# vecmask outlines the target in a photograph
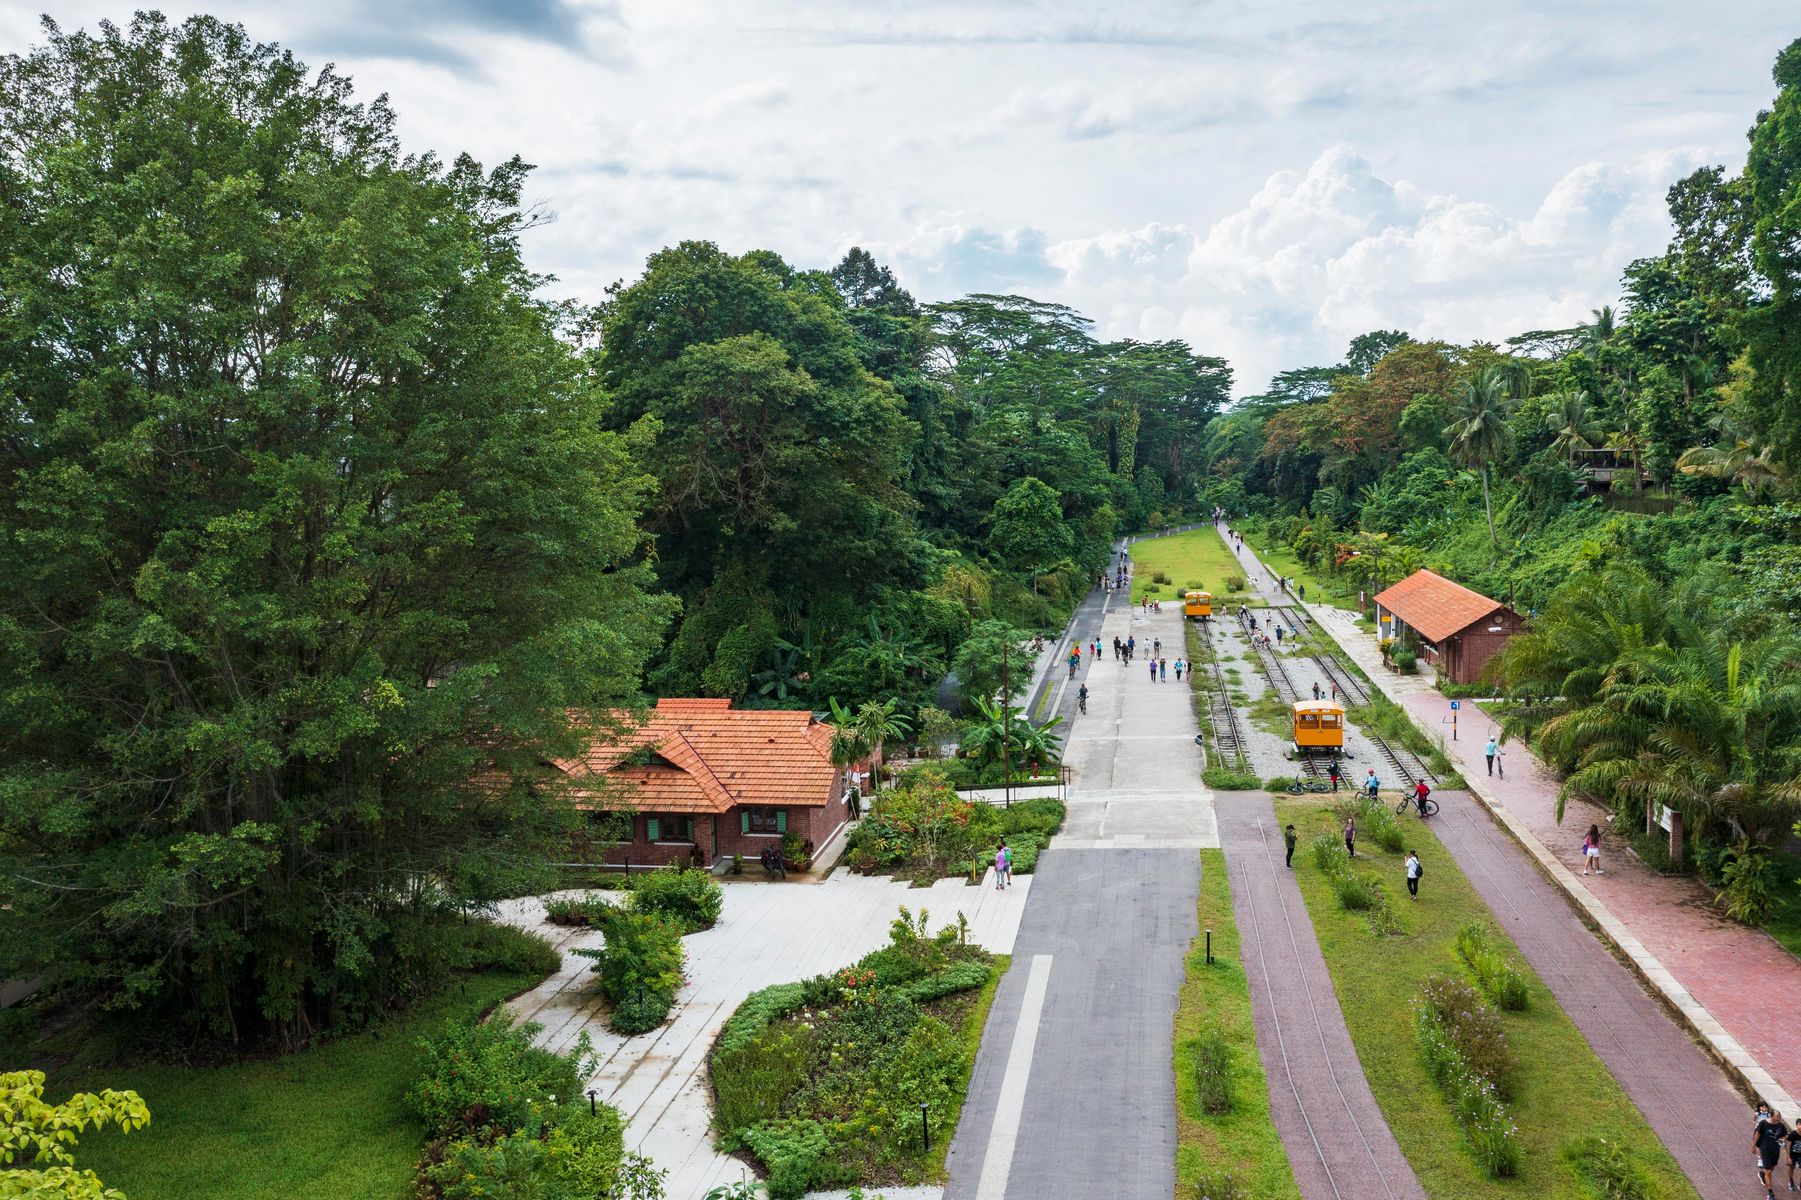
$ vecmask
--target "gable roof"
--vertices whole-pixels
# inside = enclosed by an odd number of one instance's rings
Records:
[[[581,757],[553,764],[580,784],[582,777],[604,776],[607,782],[624,785],[625,796],[608,795],[602,786],[578,794],[578,803],[597,808],[616,807],[622,799],[644,811],[723,813],[736,805],[823,806],[834,798],[839,773],[830,760],[831,729],[806,710],[735,710],[728,699],[662,698],[644,723],[613,740],[592,746]]]
[[[1376,603],[1391,612],[1429,641],[1440,642],[1506,607],[1502,602],[1490,598],[1427,570],[1420,570],[1377,594]]]

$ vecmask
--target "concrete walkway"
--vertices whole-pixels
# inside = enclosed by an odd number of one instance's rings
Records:
[[[1265,793],[1237,793],[1220,797],[1220,823],[1244,967],[1249,982],[1258,1047],[1269,1085],[1272,1117],[1283,1136],[1297,1183],[1305,1200],[1423,1200],[1425,1194],[1375,1103],[1354,1047],[1293,872],[1283,865],[1284,850],[1272,803]]]
[[[520,1020],[541,1023],[540,1043],[562,1051],[586,1031],[602,1060],[589,1086],[627,1118],[627,1144],[670,1172],[665,1192],[674,1200],[697,1200],[712,1187],[740,1179],[744,1164],[713,1149],[706,1057],[721,1026],[747,994],[771,984],[804,979],[846,965],[884,944],[899,906],[929,910],[933,930],[966,915],[974,941],[997,953],[1011,953],[1034,878],[1021,875],[1005,893],[992,888],[991,876],[978,886],[947,879],[927,888],[841,872],[814,886],[726,881],[723,917],[713,929],[686,937],[687,975],[670,1022],[647,1034],[626,1038],[608,1030],[589,962],[566,951],[604,944],[597,931],[544,925],[541,898],[503,904],[501,918],[550,937],[565,954],[561,969],[512,1005]],[[931,1193],[889,1189],[894,1199]]]
[[[1183,638],[1180,610],[1151,615],[1130,608],[1123,592],[1086,600],[1071,625],[1074,639],[1101,638],[1104,654],[1097,663],[1085,659],[1077,680],[1090,688],[1088,715],[1075,714],[1072,684],[1056,710],[1069,719],[1065,759],[1073,774],[1066,826],[1041,856],[1031,904],[1019,931],[1012,970],[1001,985],[977,1059],[968,1102],[947,1161],[947,1196],[964,1200],[1019,1200],[1103,1194],[1123,1200],[1167,1200],[1174,1193],[1175,1105],[1171,1060],[1173,1020],[1186,951],[1195,935],[1201,847],[1218,845],[1211,794],[1199,783],[1201,757],[1190,691],[1184,683],[1150,681],[1145,658],[1125,665],[1111,659],[1111,638],[1132,633],[1142,644],[1160,636],[1172,661]]]

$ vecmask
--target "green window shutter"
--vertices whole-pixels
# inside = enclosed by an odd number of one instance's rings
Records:
[[[787,814],[785,810],[778,810],[776,814],[776,830],[778,834],[785,834],[787,831]]]
[[[741,834],[748,834],[750,827],[750,819],[748,810],[740,809]]]
[[[658,818],[647,818],[647,840],[654,842],[660,839],[660,822]]]

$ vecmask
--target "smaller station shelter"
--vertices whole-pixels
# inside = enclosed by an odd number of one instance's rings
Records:
[[[1486,664],[1525,623],[1511,607],[1427,570],[1420,570],[1375,595],[1378,636],[1414,648],[1421,658],[1431,663],[1443,679],[1456,684],[1477,683]]]

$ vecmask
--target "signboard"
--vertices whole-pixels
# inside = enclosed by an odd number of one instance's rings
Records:
[[[1454,712],[1460,710],[1460,701],[1455,699],[1450,701],[1450,709]]]
[[[1666,805],[1658,804],[1658,824],[1664,831],[1669,832],[1672,826],[1671,811]]]

